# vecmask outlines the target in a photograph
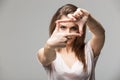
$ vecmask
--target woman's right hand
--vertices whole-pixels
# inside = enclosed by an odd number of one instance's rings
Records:
[[[69,39],[69,37],[74,36],[81,36],[77,33],[64,33],[59,31],[60,27],[60,23],[70,22],[74,20],[68,19],[66,20],[57,20],[56,23],[56,27],[51,36],[47,41],[47,46],[48,44],[49,48],[53,49],[58,48],[62,48],[66,47],[66,44]]]

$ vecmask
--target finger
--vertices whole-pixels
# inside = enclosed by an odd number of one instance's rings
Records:
[[[85,23],[82,21],[82,19],[76,23],[78,25],[79,29],[80,37],[83,33],[83,28]]]
[[[72,15],[75,17],[76,21],[80,21],[78,20],[82,19],[83,15],[79,13]]]
[[[77,19],[75,20],[78,20],[82,19],[83,15],[83,13],[82,13],[80,8],[79,8],[74,12],[73,16]]]
[[[83,28],[84,24],[83,26],[79,27],[80,36],[82,36],[83,32]]]
[[[82,10],[81,12],[81,8],[77,8],[77,9],[74,13],[74,15],[79,14],[79,15],[83,15]]]
[[[85,16],[81,19],[81,23],[79,25],[79,30],[81,37],[83,33],[83,28],[87,21],[88,17],[89,16]]]
[[[81,20],[81,24],[82,22],[81,26],[84,26],[82,25],[86,24],[87,20],[88,20],[88,16],[83,16]]]
[[[81,11],[85,16],[89,16],[90,14],[87,10],[83,9],[81,9]]]
[[[66,47],[66,45],[67,41],[59,43],[60,44],[56,47],[61,48]]]
[[[79,25],[79,32],[82,37],[83,32],[84,22],[81,22]]]
[[[78,37],[76,36],[80,36],[80,34],[78,33],[68,33],[70,34],[66,34],[65,37],[69,38],[74,36]]]
[[[60,42],[61,43],[66,43],[68,40],[67,36],[65,36],[67,37],[63,36]]]
[[[74,14],[68,14],[67,16],[71,19],[75,21],[76,21],[76,18],[72,15]]]
[[[59,24],[56,20],[56,25],[55,29],[53,33],[57,33],[59,30],[60,22]]]
[[[70,19],[66,19],[62,20],[57,20],[57,23],[61,23],[68,22],[72,22],[74,20]]]

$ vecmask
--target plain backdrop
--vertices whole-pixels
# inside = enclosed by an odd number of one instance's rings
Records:
[[[120,46],[119,48],[120,42],[120,5],[120,1],[118,0],[0,0],[0,80],[47,80],[47,76],[45,71],[42,66],[38,61],[36,56],[38,49],[39,49],[44,46],[44,44],[48,38],[48,29],[51,18],[58,8],[65,4],[71,3],[79,7],[84,8],[90,12],[103,26],[105,29],[106,33],[106,37],[105,44],[101,52],[101,54],[98,60],[96,68],[96,80],[120,80]],[[90,37],[90,33],[87,34],[88,40]]]

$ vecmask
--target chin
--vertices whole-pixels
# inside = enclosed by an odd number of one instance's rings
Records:
[[[73,42],[73,40],[68,40],[67,43],[67,45],[71,45]]]

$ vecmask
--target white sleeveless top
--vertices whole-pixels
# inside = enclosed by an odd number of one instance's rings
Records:
[[[48,80],[95,80],[95,65],[98,58],[99,57],[94,58],[93,56],[93,52],[89,43],[89,41],[85,46],[85,56],[86,60],[87,68],[86,72],[83,71],[83,65],[80,61],[76,61],[72,66],[71,68],[68,67],[63,60],[59,53],[57,53],[56,59],[51,63],[52,64],[46,67],[45,65],[44,67],[46,71],[48,76]]]

